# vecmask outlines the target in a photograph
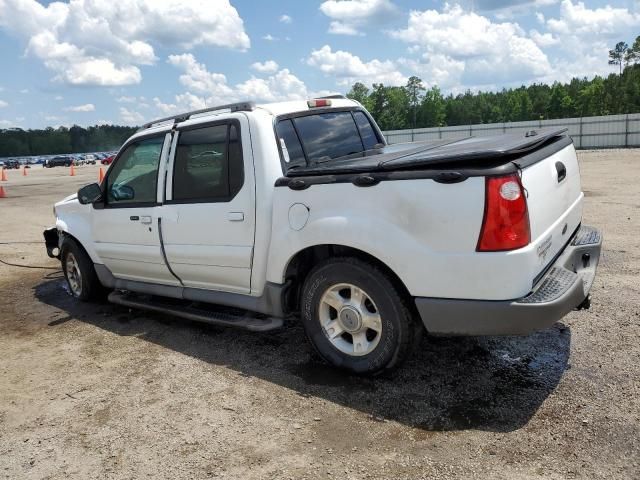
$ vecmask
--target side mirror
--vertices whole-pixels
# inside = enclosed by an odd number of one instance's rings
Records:
[[[83,187],[78,190],[78,200],[80,204],[91,204],[98,201],[102,199],[102,191],[101,186],[97,183],[93,183]]]

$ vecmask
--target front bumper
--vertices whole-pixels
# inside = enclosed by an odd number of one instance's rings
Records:
[[[419,297],[415,299],[417,309],[428,332],[435,335],[524,335],[550,326],[580,305],[588,297],[595,275],[601,252],[602,238],[600,231],[592,227],[581,226],[564,250],[527,296],[515,300],[493,301],[430,298]]]
[[[59,232],[56,227],[52,227],[47,229],[43,232],[47,254],[50,258],[60,258]]]

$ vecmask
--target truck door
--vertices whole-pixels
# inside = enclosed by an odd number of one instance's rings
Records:
[[[178,281],[171,273],[165,263],[161,252],[158,220],[160,209],[158,197],[161,192],[157,175],[163,159],[167,159],[171,140],[171,133],[162,133],[132,142],[120,153],[106,175],[106,200],[92,211],[92,231],[95,249],[107,268],[118,278],[171,285],[179,285]]]
[[[245,116],[240,114],[226,120],[186,127],[179,127],[173,140],[172,154],[167,171],[166,199],[162,208],[162,237],[169,266],[187,287],[243,293],[250,293],[250,286],[255,227],[255,189],[252,151],[250,147],[249,125]]]

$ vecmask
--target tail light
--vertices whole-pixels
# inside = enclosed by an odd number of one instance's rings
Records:
[[[527,204],[523,188],[518,176],[514,174],[502,177],[486,177],[485,207],[482,227],[477,246],[477,251],[504,251],[522,248],[530,243],[530,228]]]

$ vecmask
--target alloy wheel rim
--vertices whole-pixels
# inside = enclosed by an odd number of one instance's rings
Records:
[[[66,260],[66,274],[69,286],[73,295],[77,297],[81,295],[82,291],[82,276],[79,267],[78,263],[73,253],[68,253]]]
[[[376,305],[368,294],[361,288],[349,283],[341,283],[332,286],[325,290],[320,300],[319,311],[319,320],[324,334],[333,346],[343,353],[353,356],[364,356],[376,349],[382,334],[382,320]]]

